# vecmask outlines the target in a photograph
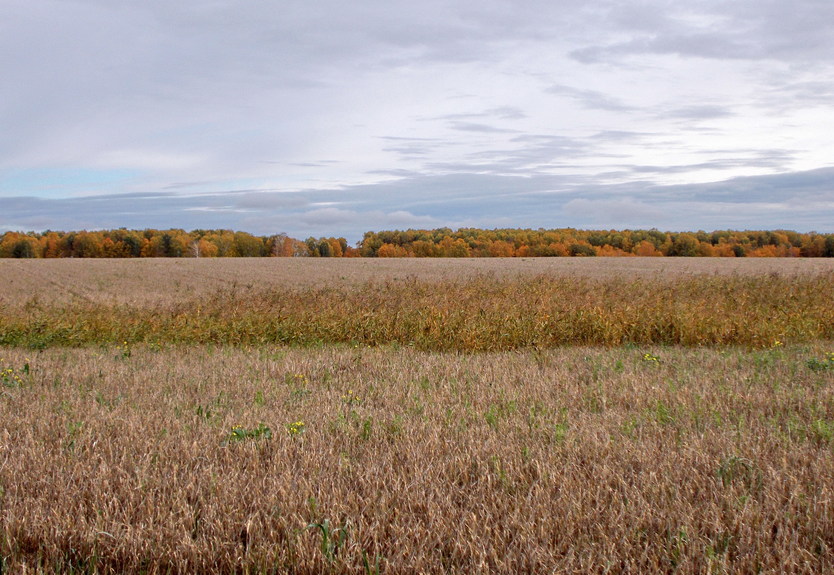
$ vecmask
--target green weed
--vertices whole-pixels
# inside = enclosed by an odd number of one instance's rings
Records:
[[[809,433],[810,437],[818,442],[828,444],[832,443],[834,440],[834,421],[821,419],[817,419],[811,422]]]
[[[555,442],[560,443],[566,440],[569,427],[568,423],[565,421],[561,421],[554,424],[553,429],[553,438]]]
[[[122,343],[115,345],[116,359],[120,359],[125,360],[130,358],[132,354],[131,347],[127,341],[123,341]]]
[[[829,352],[821,359],[813,358],[808,360],[806,363],[807,367],[813,371],[825,371],[834,370],[834,352]]]
[[[517,411],[517,403],[513,400],[508,401],[502,401],[490,404],[484,415],[484,419],[489,426],[494,429],[498,427],[500,420],[508,417]]]
[[[380,556],[377,554],[375,554],[373,564],[370,563],[367,553],[363,549],[362,556],[363,568],[365,575],[381,575]]]
[[[658,400],[653,411],[654,418],[657,423],[661,425],[668,425],[674,423],[675,419],[671,409],[662,401]]]
[[[272,433],[271,429],[262,423],[259,423],[257,427],[249,429],[239,425],[233,426],[227,438],[227,443],[232,442],[243,441],[249,439],[268,439],[272,438]]]
[[[717,471],[717,475],[720,479],[724,487],[728,487],[739,482],[749,492],[758,491],[762,486],[762,477],[761,473],[751,460],[737,456],[730,456],[721,461]]]
[[[335,560],[339,552],[346,544],[348,537],[348,531],[347,526],[338,527],[334,527],[327,518],[319,522],[313,522],[307,525],[305,529],[319,529],[322,538],[320,548],[323,556],[331,563]]]
[[[7,365],[4,359],[0,358],[0,383],[6,387],[22,387],[30,374],[30,365],[27,359],[21,368],[15,368]]]

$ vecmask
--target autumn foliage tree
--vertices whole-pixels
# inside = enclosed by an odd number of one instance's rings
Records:
[[[367,232],[357,246],[352,248],[344,237],[310,237],[303,241],[281,234],[258,236],[241,231],[223,230],[130,230],[122,228],[114,230],[86,231],[5,232],[0,238],[0,258],[60,258],[211,257],[586,257],[590,256],[613,257],[834,257],[834,234],[802,233],[787,230],[688,232],[666,232],[655,230],[508,229],[448,228]]]
[[[556,229],[495,229],[491,230],[464,228],[454,231],[447,227],[433,230],[416,230],[367,232],[359,244],[359,251],[363,257],[586,257],[590,256],[691,257],[834,257],[834,234],[800,233],[785,230],[765,231],[664,232],[657,230],[579,230],[570,228]]]

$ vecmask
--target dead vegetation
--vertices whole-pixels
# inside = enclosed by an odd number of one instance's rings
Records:
[[[5,573],[305,573],[726,572],[817,573],[829,571],[834,561],[834,434],[833,369],[809,367],[812,357],[824,367],[827,347],[778,347],[759,351],[669,348],[585,348],[464,355],[427,353],[408,350],[332,347],[317,349],[116,346],[34,352],[6,348],[2,360],[20,379],[5,382],[0,399],[0,549]]]

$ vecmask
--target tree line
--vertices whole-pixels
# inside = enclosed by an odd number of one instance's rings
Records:
[[[474,228],[367,232],[356,246],[350,246],[344,237],[328,237],[296,239],[283,233],[264,236],[229,230],[130,230],[122,228],[113,230],[87,231],[6,232],[0,238],[0,258],[65,258],[212,257],[573,257],[604,256],[763,257],[834,257],[834,234],[802,233],[787,230],[759,231],[667,232],[655,230],[501,229],[484,229]]]
[[[456,230],[443,229],[367,232],[358,246],[362,257],[538,257],[601,256],[671,256],[698,257],[834,257],[834,234],[802,233],[787,230],[761,231],[666,232],[657,230],[581,230],[569,228],[555,229],[492,229],[464,228]]]
[[[164,257],[304,257],[315,256],[338,257],[358,255],[358,249],[348,247],[345,238],[313,238],[303,241],[292,238],[283,233],[267,236],[256,236],[246,232],[226,230],[194,230],[187,232],[181,229],[158,230],[154,229],[132,230],[122,228],[113,230],[63,232],[59,231],[33,232],[7,232],[0,237],[0,258],[121,258]]]

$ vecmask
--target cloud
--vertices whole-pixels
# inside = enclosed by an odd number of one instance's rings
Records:
[[[656,222],[664,216],[664,210],[655,205],[630,197],[599,200],[578,198],[570,200],[563,205],[563,213],[577,220],[591,223],[592,226],[622,229],[632,227],[648,229],[654,227],[651,222]],[[617,222],[612,226],[612,222]]]
[[[486,133],[517,133],[517,130],[505,129],[481,123],[469,122],[454,121],[449,123],[451,129],[459,131]]]
[[[787,150],[732,150],[733,156],[727,156],[727,151],[716,150],[705,153],[719,158],[701,162],[677,165],[622,165],[623,170],[620,174],[628,173],[637,174],[643,177],[648,175],[689,174],[706,171],[715,172],[745,170],[753,168],[760,168],[776,172],[782,171],[795,157]]]
[[[729,107],[715,104],[696,104],[694,105],[689,105],[676,108],[663,113],[660,115],[671,118],[690,120],[705,120],[720,119],[730,117],[734,115]]]
[[[410,158],[427,156],[431,151],[435,149],[442,140],[435,138],[416,138],[402,137],[384,136],[380,138],[388,144],[382,150],[386,152],[393,152],[402,157],[408,157]]]
[[[626,112],[634,109],[611,95],[596,90],[582,89],[572,87],[561,84],[553,84],[546,89],[546,93],[557,95],[563,95],[573,99],[583,106],[588,108],[595,109],[618,112]]]
[[[660,7],[655,2],[647,2],[641,7],[612,4],[607,19],[619,33],[629,39],[605,44],[591,44],[571,51],[571,56],[582,63],[599,63],[644,54],[670,55],[718,60],[780,60],[786,62],[824,62],[834,56],[834,7],[829,3],[810,0],[787,4],[778,0],[742,0],[737,2],[705,2],[694,8],[685,4],[664,6],[663,15],[658,14]]]
[[[473,226],[490,228],[499,226],[516,227],[656,228],[675,230],[742,228],[833,231],[829,215],[834,207],[834,168],[804,172],[735,178],[702,184],[659,186],[642,181],[612,185],[554,175],[533,177],[474,174],[452,174],[445,176],[413,176],[394,181],[330,190],[312,189],[291,193],[271,191],[230,191],[192,196],[169,193],[118,195],[56,199],[13,197],[4,200],[3,227],[11,229],[89,229],[125,227],[243,229],[263,235],[285,232],[295,237],[344,236],[353,244],[368,230]]]

